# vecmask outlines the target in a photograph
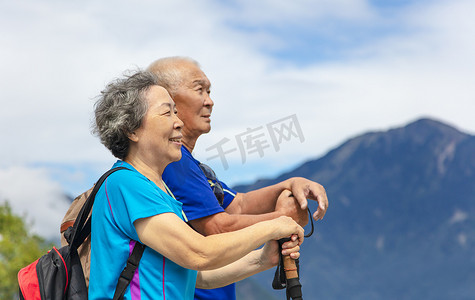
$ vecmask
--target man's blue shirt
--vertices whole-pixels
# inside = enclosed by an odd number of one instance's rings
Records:
[[[231,189],[224,183],[220,181],[224,191],[224,196],[223,207],[219,204],[208,181],[200,167],[200,162],[194,158],[190,152],[183,145],[182,149],[182,157],[180,161],[169,164],[166,168],[163,174],[163,180],[173,193],[176,199],[183,204],[182,208],[186,215],[188,220],[192,220],[212,215],[217,213],[224,212],[224,209],[231,203],[237,193]],[[235,285],[233,284],[221,288],[210,290],[196,289],[195,294],[195,299],[206,299],[210,300],[219,299],[235,299]]]

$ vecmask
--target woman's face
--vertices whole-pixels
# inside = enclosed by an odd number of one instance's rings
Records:
[[[181,159],[182,136],[181,131],[184,123],[178,118],[175,104],[168,93],[163,87],[157,86],[151,86],[145,96],[148,103],[148,109],[143,120],[140,128],[131,135],[131,139],[136,149],[133,153],[140,156],[145,162],[157,165],[163,168],[171,162]]]

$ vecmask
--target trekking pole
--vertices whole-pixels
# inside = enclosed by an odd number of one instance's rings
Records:
[[[302,286],[299,280],[299,259],[295,260],[290,257],[290,255],[285,255],[280,254],[280,259],[277,267],[272,284],[273,289],[286,289],[287,300],[291,299],[296,300],[302,300],[302,292],[301,290]],[[309,237],[313,234],[314,230],[314,226],[311,212],[309,208],[307,208],[310,218],[311,225],[311,229],[310,233],[306,234],[305,237]],[[283,238],[278,241],[279,245],[279,249],[282,250],[282,246],[284,242],[290,241],[290,238]]]
[[[302,293],[301,288],[302,286],[299,280],[299,275],[298,260],[291,259],[290,255],[282,256],[284,270],[286,279],[286,286],[287,300],[291,299],[296,300],[302,300]],[[306,238],[311,236],[314,231],[314,227],[311,210],[307,207],[307,212],[308,210],[309,217],[311,224],[311,231],[305,235]],[[281,247],[283,243],[290,240],[290,238],[279,240]]]
[[[285,284],[286,290],[287,300],[291,299],[294,300],[302,300],[302,293],[301,288],[302,286],[299,280],[298,269],[296,261],[289,256],[291,255],[282,256],[283,262],[283,266],[285,274],[286,280],[286,286]],[[280,245],[290,240],[290,238],[287,238],[279,240]]]

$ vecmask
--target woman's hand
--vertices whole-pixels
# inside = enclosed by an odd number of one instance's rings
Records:
[[[286,238],[297,234],[298,238],[299,245],[303,243],[304,237],[304,229],[298,224],[290,217],[282,216],[275,219],[269,221],[274,227],[274,235],[273,240],[278,240],[282,238]]]
[[[261,257],[261,262],[263,266],[270,267],[277,265],[279,258],[279,248],[277,240],[290,237],[290,241],[283,243],[282,248],[282,255],[290,255],[291,258],[296,259],[300,257],[299,249],[304,239],[304,229],[291,218],[286,216],[281,216],[281,217],[268,221],[271,225],[275,227],[275,234],[273,240],[268,241],[263,247]]]
[[[300,251],[299,253],[301,243],[298,236],[296,235],[292,235],[290,241],[283,243],[282,248],[282,255],[289,255],[293,259],[298,259],[300,256]]]
[[[264,246],[261,253],[261,264],[267,268],[273,267],[277,265],[279,261],[280,256],[279,255],[279,246],[277,241],[273,240],[267,242]],[[282,248],[282,252],[281,250],[282,255],[289,255],[293,259],[298,259],[300,256],[300,249],[298,235],[292,235],[290,241],[283,243]]]

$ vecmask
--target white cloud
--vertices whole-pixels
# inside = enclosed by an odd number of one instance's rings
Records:
[[[314,64],[303,68],[286,68],[262,72],[267,80],[260,80],[259,89],[253,89],[252,95],[239,103],[248,109],[245,114],[249,120],[254,120],[263,115],[276,115],[277,108],[297,113],[305,129],[307,140],[306,148],[321,154],[329,145],[333,146],[342,139],[369,129],[384,129],[411,121],[421,116],[432,116],[456,125],[470,132],[474,132],[475,126],[471,113],[475,108],[475,90],[470,82],[475,80],[475,60],[472,54],[475,49],[475,42],[458,33],[462,27],[469,32],[475,29],[475,25],[464,18],[475,6],[465,1],[440,3],[434,8],[429,7],[425,10],[415,7],[405,15],[400,17],[400,22],[409,27],[417,22],[418,26],[411,32],[389,36],[369,44],[363,44],[351,50],[355,53],[345,60]],[[461,23],[465,26],[455,26],[450,21]],[[446,15],[440,13],[446,9],[452,13]],[[462,21],[457,21],[455,16],[461,16]],[[260,99],[273,99],[266,103]],[[361,55],[368,52],[372,55]]]
[[[77,3],[54,1],[3,1],[0,5],[0,43],[5,46],[0,49],[0,87],[2,91],[0,118],[0,134],[3,138],[0,154],[4,158],[0,166],[8,167],[33,163],[82,164],[106,164],[113,158],[89,132],[93,99],[110,79],[135,66],[145,66],[156,58],[171,55],[188,55],[198,60],[213,83],[212,94],[215,104],[212,133],[202,137],[196,150],[197,157],[204,160],[211,155],[204,150],[224,137],[232,139],[249,127],[254,128],[296,113],[305,136],[305,142],[290,141],[279,152],[268,151],[262,159],[249,157],[248,164],[221,175],[224,179],[234,177],[245,181],[256,176],[269,175],[305,160],[322,154],[347,138],[365,131],[400,126],[421,116],[433,116],[473,133],[475,129],[472,113],[475,109],[475,59],[474,22],[470,15],[475,9],[474,1],[426,1],[382,11],[367,1],[241,1],[226,4],[216,1],[182,1],[84,1]],[[262,47],[285,47],[287,33],[294,31],[296,39],[311,39],[313,31],[328,38],[342,39],[381,28],[383,32],[376,35],[367,34],[365,39],[344,49],[334,49],[345,56],[328,61],[316,60],[302,66],[261,52]],[[234,165],[240,165],[241,156],[234,155],[230,157]],[[218,163],[208,162],[219,170],[223,170]],[[286,34],[282,33],[279,24],[285,24]]]
[[[457,236],[457,240],[460,246],[466,246],[467,242],[467,235],[464,233],[459,233]]]
[[[453,213],[452,217],[449,220],[449,224],[452,224],[459,223],[463,222],[467,220],[469,216],[468,213],[458,209]]]
[[[372,7],[368,5],[368,1],[362,0],[300,0],[296,1],[274,0],[258,1],[247,0],[243,1],[236,1],[232,6],[228,7],[229,14],[228,17],[236,22],[243,23],[247,26],[251,25],[256,26],[269,26],[286,27],[293,26],[307,22],[316,22],[320,23],[326,20],[337,20],[341,21],[348,20],[360,20],[369,18],[373,16]]]
[[[31,229],[40,236],[55,241],[59,240],[59,229],[60,223],[70,204],[63,192],[62,188],[59,183],[50,179],[48,171],[44,169],[35,169],[16,166],[4,169],[0,169],[0,202],[8,201],[12,208],[13,213],[20,216],[25,216],[26,224],[32,225]]]
[[[376,240],[375,246],[378,251],[383,251],[384,249],[385,242],[385,238],[384,235],[379,235]]]

